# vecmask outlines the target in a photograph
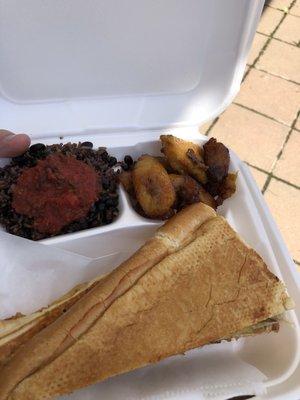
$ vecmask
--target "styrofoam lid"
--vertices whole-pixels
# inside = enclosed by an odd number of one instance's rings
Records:
[[[65,0],[61,1],[27,0],[0,0],[0,127],[17,131],[26,131],[32,134],[78,131],[89,129],[114,129],[159,127],[180,124],[199,124],[221,112],[232,100],[239,87],[246,62],[246,57],[251,43],[264,0]]]

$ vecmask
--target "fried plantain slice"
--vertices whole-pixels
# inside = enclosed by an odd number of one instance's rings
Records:
[[[176,172],[176,171],[173,170],[168,161],[166,157],[162,156],[156,156],[155,158],[160,162],[169,174]]]
[[[200,201],[206,204],[215,209],[216,209],[216,203],[213,197],[207,192],[204,189],[197,181],[189,176],[185,175],[169,174],[170,177],[177,196],[177,203],[178,209],[184,208],[186,206]]]
[[[143,155],[138,160],[135,165],[132,173],[132,177],[135,195],[138,202],[142,208],[146,216],[153,218],[164,218],[165,216],[169,212],[175,201],[176,197],[174,189],[170,178],[166,170],[160,162],[154,157],[147,155]]]
[[[200,201],[200,184],[194,179],[187,175],[169,174],[169,175],[177,196],[177,201],[180,208],[184,207],[186,205],[195,203]]]
[[[228,198],[232,196],[235,192],[236,191],[236,187],[237,173],[229,173],[225,179],[223,181],[219,189],[219,193],[223,200]]]
[[[118,175],[118,179],[128,194],[132,195],[134,194],[134,190],[132,178],[132,172],[130,171],[123,171]]]
[[[213,209],[217,209],[217,204],[215,199],[202,187],[200,189],[200,201],[213,208]]]
[[[181,174],[186,174],[190,175],[198,181],[205,185],[207,180],[206,171],[207,168],[203,162],[202,151],[201,147],[194,143],[180,139],[171,135],[161,135],[160,139],[162,143],[162,152],[166,156],[169,163],[173,169],[177,172]]]

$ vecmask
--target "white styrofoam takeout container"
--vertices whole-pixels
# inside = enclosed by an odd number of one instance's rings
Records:
[[[121,159],[126,153],[136,157],[143,153],[160,154],[159,134],[169,132],[180,137],[202,143],[206,138],[198,133],[198,126],[221,113],[232,100],[238,91],[246,62],[246,58],[263,5],[263,0],[165,0],[70,0],[46,2],[42,0],[0,0],[0,128],[29,133],[34,142],[52,143],[90,140],[97,146],[107,146],[110,153]],[[263,335],[253,338],[239,340],[233,347],[241,358],[260,369],[267,377],[267,393],[261,399],[300,399],[300,331],[299,327],[300,309],[299,299],[300,279],[271,215],[247,167],[231,151],[231,169],[239,171],[237,193],[222,206],[220,211],[247,242],[259,252],[273,271],[285,281],[290,294],[296,302],[296,310],[288,313],[289,323],[283,323],[278,335]],[[94,257],[118,252],[123,260],[148,238],[157,227],[158,223],[143,218],[135,213],[125,192],[120,188],[120,216],[110,225],[44,240],[47,245],[57,246]]]

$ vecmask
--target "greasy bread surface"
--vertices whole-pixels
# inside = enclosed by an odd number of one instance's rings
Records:
[[[95,287],[71,307],[69,311],[17,349],[0,371],[0,399],[27,400],[48,399],[107,378],[160,360],[166,357],[228,337],[250,326],[282,313],[289,305],[289,299],[282,284],[267,268],[260,256],[243,242],[224,219],[216,214],[211,208],[201,203],[197,203],[185,209],[167,222],[149,241],[128,260],[98,283]]]

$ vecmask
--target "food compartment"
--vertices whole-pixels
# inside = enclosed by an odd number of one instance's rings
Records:
[[[84,229],[69,233],[57,235],[40,240],[44,243],[57,244],[67,241],[68,242],[81,238],[85,238],[85,242],[88,236],[94,236],[101,232],[106,232],[117,229],[124,226],[133,226],[141,224],[159,224],[160,221],[155,221],[141,216],[132,207],[130,198],[121,185],[118,188],[119,199],[118,210],[119,208],[119,213],[112,223],[92,228]],[[160,153],[160,143],[157,141],[153,141],[146,143],[142,143],[132,146],[107,147],[107,150],[110,156],[116,157],[118,161],[122,161],[126,155],[131,155],[134,160],[143,154],[148,153],[159,155]],[[84,142],[90,138],[80,136],[66,137],[59,136],[44,140],[43,138],[33,141],[32,144],[38,143],[42,143],[49,145],[60,143],[65,144],[70,142],[73,143]],[[105,147],[99,136],[99,134],[93,141],[94,149],[101,147]],[[11,161],[8,159],[0,159],[0,166],[2,167]],[[4,230],[2,225],[0,226],[0,230]]]
[[[116,158],[109,155],[103,146],[92,150],[93,144],[83,140],[80,144],[74,143],[51,143],[47,146],[43,143],[33,143],[25,153],[11,160],[5,160],[9,163],[7,168],[1,170],[0,178],[1,186],[0,190],[1,210],[0,219],[4,229],[12,234],[34,240],[40,240],[80,231],[91,228],[108,225],[117,221],[124,208],[116,176],[114,172],[117,162]]]

